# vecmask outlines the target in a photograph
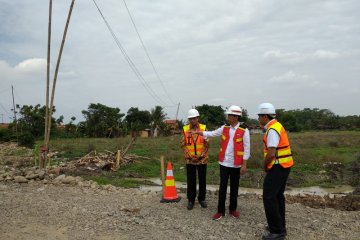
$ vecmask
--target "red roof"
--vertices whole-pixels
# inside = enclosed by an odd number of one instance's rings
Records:
[[[176,124],[176,120],[172,120],[168,119],[163,121],[165,122],[163,123],[168,124]]]

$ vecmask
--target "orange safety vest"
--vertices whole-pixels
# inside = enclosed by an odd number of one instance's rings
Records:
[[[232,139],[234,143],[234,166],[238,166],[242,165],[243,161],[244,150],[243,137],[245,130],[244,128],[238,127],[235,132],[233,139]],[[222,162],[224,161],[225,154],[229,140],[230,140],[230,127],[229,125],[225,125],[223,129],[221,146],[220,148],[219,157],[219,161]]]
[[[280,138],[279,144],[276,148],[276,155],[274,159],[268,164],[267,169],[271,169],[275,162],[275,160],[278,160],[278,163],[284,168],[288,168],[293,166],[294,162],[287,134],[285,128],[276,120],[274,120],[274,121],[270,123],[263,138],[264,145],[264,159],[267,155],[268,150],[267,145],[267,135],[270,129],[274,130],[279,134]]]
[[[183,132],[185,144],[186,148],[190,155],[191,156],[199,156],[202,154],[204,147],[204,137],[200,135],[197,135],[195,140],[193,137],[189,132],[191,130],[190,128],[190,124],[183,126]],[[200,124],[199,125],[199,130],[201,131],[205,131],[206,129],[206,125]]]

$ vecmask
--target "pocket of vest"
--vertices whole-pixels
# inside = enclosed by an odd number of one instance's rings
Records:
[[[239,156],[243,156],[244,154],[245,153],[241,151],[237,151],[237,155]]]

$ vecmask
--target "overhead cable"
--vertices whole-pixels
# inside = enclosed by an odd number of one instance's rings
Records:
[[[143,48],[150,63],[165,93],[171,102],[172,104],[177,105],[173,100],[166,89],[162,80],[161,79],[159,74],[154,65],[152,60],[151,59],[146,47],[138,30],[134,20],[129,10],[125,0],[123,0],[123,2],[127,11],[131,21],[137,34]]]
[[[125,59],[128,63],[130,67],[140,82],[150,95],[153,99],[161,105],[166,105],[166,104],[154,91],[145,80],[131,59],[126,52],[122,45],[113,31],[110,25],[95,1],[96,0],[93,0],[94,3],[96,7],[107,27],[118,47],[121,51]]]
[[[12,115],[12,114],[8,112],[4,106],[0,103],[1,108],[5,111],[4,112],[10,116]]]

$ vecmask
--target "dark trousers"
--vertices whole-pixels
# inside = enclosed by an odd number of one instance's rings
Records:
[[[206,194],[206,176],[207,164],[196,165],[192,164],[186,164],[187,176],[187,197],[189,201],[194,202],[196,197],[196,171],[198,174],[199,184],[199,188],[198,201],[202,201],[205,200]]]
[[[229,177],[230,177],[230,200],[229,211],[235,211],[237,208],[237,201],[239,185],[240,175],[240,168],[235,168],[227,167],[220,165],[220,186],[219,190],[218,207],[218,212],[224,214],[225,212],[225,206],[227,190],[227,186]]]
[[[284,193],[286,184],[291,168],[284,168],[280,165],[276,163],[268,172],[264,180],[263,189],[263,201],[266,217],[270,232],[278,234],[286,232],[285,211],[285,200]]]

